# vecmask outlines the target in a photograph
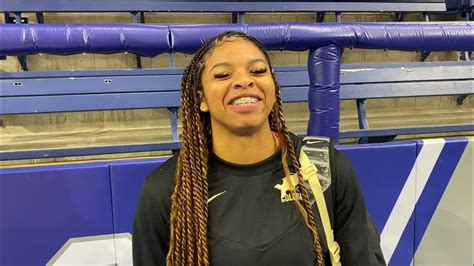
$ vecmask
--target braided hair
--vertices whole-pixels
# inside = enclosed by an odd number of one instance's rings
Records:
[[[270,59],[264,48],[255,38],[240,32],[225,32],[206,42],[196,53],[184,71],[181,87],[182,119],[182,132],[181,136],[182,144],[177,165],[174,190],[171,198],[170,237],[169,249],[166,259],[167,265],[210,265],[208,245],[207,243],[208,201],[208,156],[211,145],[210,114],[199,109],[203,93],[201,77],[207,57],[211,54],[215,47],[224,41],[239,38],[253,43],[264,55],[271,69]],[[313,245],[316,255],[316,265],[324,265],[322,249],[312,209],[300,169],[300,165],[283,116],[280,92],[273,70],[271,71],[276,90],[276,101],[269,116],[269,124],[272,130],[280,134],[281,160],[286,177],[290,177],[290,167],[297,174],[301,197],[296,192],[296,184],[291,184],[291,178],[286,178],[290,182],[291,192],[296,204],[304,219],[312,235]]]

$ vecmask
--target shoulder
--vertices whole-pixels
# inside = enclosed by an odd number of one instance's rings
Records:
[[[169,232],[170,224],[171,199],[177,162],[177,156],[173,156],[149,174],[145,179],[136,208],[133,225],[133,260],[135,265],[165,265],[165,258],[168,251]]]
[[[145,179],[142,189],[142,195],[146,196],[156,204],[158,208],[163,210],[169,211],[171,203],[171,197],[174,187],[174,182],[178,158],[178,155],[174,155],[169,159],[150,173]]]
[[[361,193],[361,189],[357,175],[355,170],[350,159],[342,152],[333,147],[333,162],[332,160],[334,174],[336,185],[336,194],[338,197],[358,197]]]
[[[174,181],[174,177],[176,172],[178,157],[178,153],[170,158],[158,167],[151,172],[145,179],[145,184],[152,187],[159,186],[173,186]]]
[[[351,162],[349,158],[342,152],[337,149],[333,146],[331,148],[334,155],[333,158],[333,162],[335,166],[335,170],[337,175],[341,174],[344,176],[348,174],[353,174],[354,170]]]

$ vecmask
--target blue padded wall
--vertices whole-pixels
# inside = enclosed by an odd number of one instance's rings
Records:
[[[384,144],[341,145],[336,148],[343,152],[346,156],[350,158],[358,175],[367,207],[375,220],[379,230],[383,229],[402,188],[406,181],[413,167],[416,157],[416,143],[411,141],[401,142]]]
[[[113,230],[109,170],[109,163],[90,163],[86,164],[64,165],[10,169],[0,169],[0,177],[1,189],[0,199],[1,222],[0,226],[1,250],[2,255],[0,265],[45,265],[69,238],[85,236],[111,234]]]
[[[338,147],[351,159],[360,179],[367,207],[374,217],[381,233],[381,245],[388,265],[431,265],[435,264],[452,265],[455,261],[462,263],[457,265],[470,265],[472,259],[470,254],[474,251],[472,240],[465,234],[473,231],[472,202],[473,188],[468,188],[473,184],[472,163],[472,150],[466,149],[467,145],[473,141],[464,137],[459,138],[433,139],[382,144],[352,145]],[[447,244],[444,240],[452,237],[451,242],[456,242],[454,238],[459,239],[464,238],[462,244]],[[445,192],[453,181],[451,194],[445,197]],[[455,190],[462,190],[468,193],[457,194]],[[452,227],[451,223],[457,224],[459,228]],[[444,198],[444,205],[440,208],[440,203]]]
[[[382,248],[389,265],[418,265],[432,265],[434,255],[438,261],[454,259],[464,262],[471,260],[472,239],[467,233],[473,231],[472,196],[474,191],[472,169],[474,138],[451,138],[416,141],[408,141],[380,144],[346,145],[336,147],[350,158],[359,177],[366,204],[381,232]],[[122,237],[130,237],[135,206],[145,177],[154,169],[166,161],[167,157],[150,159],[20,168],[12,169],[0,169],[0,236],[1,250],[0,265],[44,265],[73,238],[89,236],[99,239],[114,238],[104,247],[113,249],[115,256],[107,257],[107,262],[131,262],[131,243]],[[467,240],[458,246],[442,242],[449,238]],[[93,255],[102,252],[100,248]]]
[[[414,191],[415,184],[413,180],[408,180],[415,163],[417,153],[417,143],[412,141],[405,142],[396,142],[385,144],[375,144],[349,145],[339,146],[338,149],[345,153],[351,160],[360,180],[366,204],[375,221],[380,232],[386,230],[389,234],[386,238],[394,240],[392,241],[386,241],[382,240],[382,246],[386,245],[385,250],[390,250],[397,249],[391,260],[386,259],[389,265],[406,265],[404,264],[399,264],[399,260],[404,260],[411,259],[414,252],[413,237],[415,225],[413,218],[408,221],[402,232],[394,230],[391,228],[385,228],[387,222],[396,204],[402,190],[407,185]],[[408,193],[408,197],[403,200],[398,202],[398,206],[406,210],[414,210],[415,204],[413,193]]]

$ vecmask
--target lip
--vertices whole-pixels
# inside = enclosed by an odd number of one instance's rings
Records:
[[[233,105],[232,104],[236,99],[244,97],[252,97],[258,99],[258,102],[262,101],[262,98],[259,96],[255,94],[247,93],[243,94],[241,94],[231,98],[228,102],[227,104],[229,105]]]

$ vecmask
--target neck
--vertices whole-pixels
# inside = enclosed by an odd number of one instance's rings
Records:
[[[274,137],[269,127],[262,130],[248,134],[243,134],[241,135],[225,131],[213,131],[212,135],[213,151],[217,156],[226,161],[237,164],[250,164],[259,162],[273,155],[276,151],[278,147],[278,142]]]

